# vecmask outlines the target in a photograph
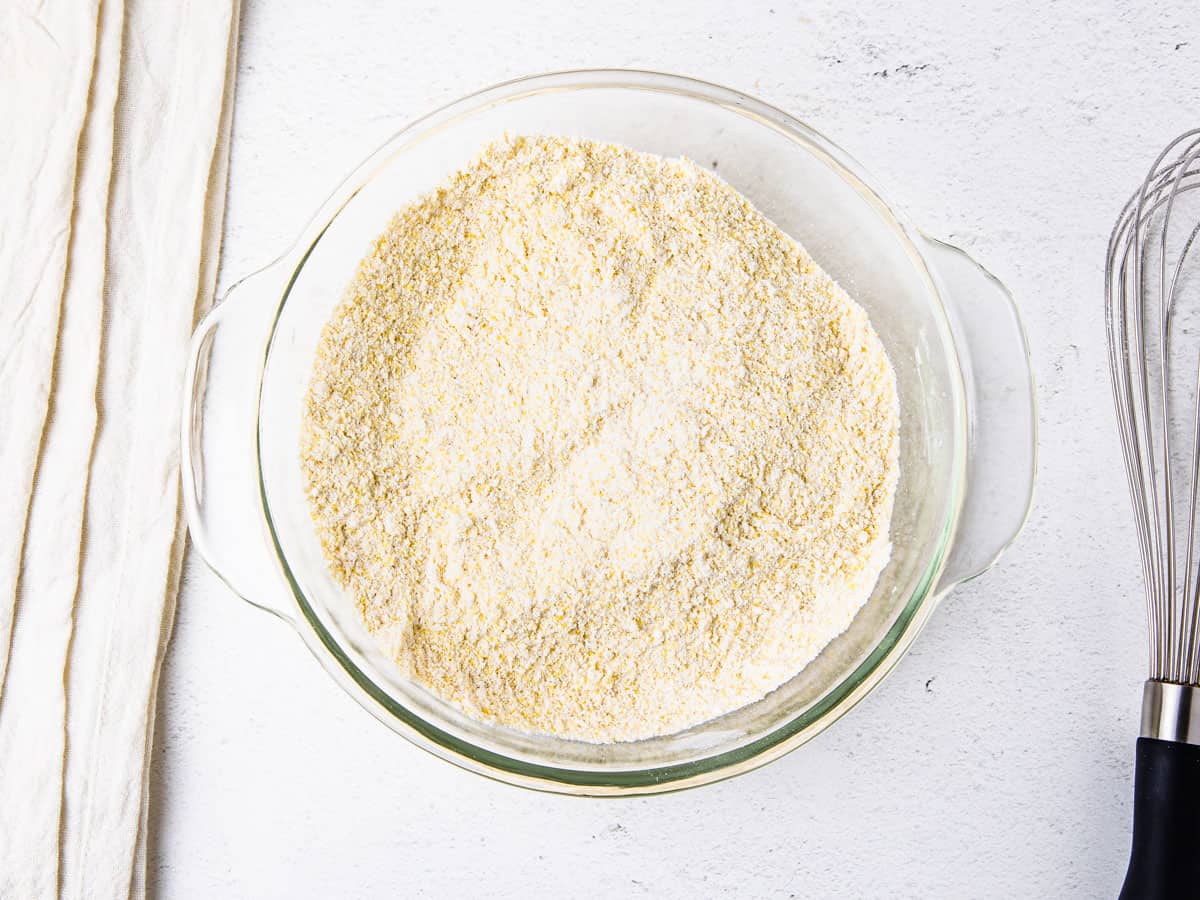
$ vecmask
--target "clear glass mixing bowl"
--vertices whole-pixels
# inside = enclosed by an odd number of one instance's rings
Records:
[[[1029,510],[1035,467],[1035,413],[1026,342],[1016,311],[1004,287],[962,253],[916,231],[845,153],[801,122],[741,93],[685,78],[636,71],[579,71],[535,76],[489,88],[443,108],[401,130],[346,179],[281,258],[235,285],[198,327],[193,341],[184,398],[183,493],[193,544],[237,593],[291,623],[326,669],[377,718],[422,747],[469,769],[519,785],[579,794],[651,793],[711,782],[777,758],[827,727],[877,684],[912,642],[940,598],[955,584],[986,569],[1018,532]],[[352,604],[327,571],[309,515],[298,458],[302,402],[319,334],[369,244],[398,208],[434,186],[504,132],[577,136],[616,142],[667,156],[683,155],[714,169],[795,239],[866,308],[896,370],[901,404],[901,474],[891,529],[894,553],[867,604],[848,629],[792,680],[756,703],[677,734],[629,743],[595,745],[522,732],[470,719],[413,681],[402,678],[365,633]]]

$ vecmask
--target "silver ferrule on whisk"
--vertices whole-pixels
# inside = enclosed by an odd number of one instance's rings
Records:
[[[1200,687],[1148,679],[1144,686],[1140,737],[1184,743],[1200,746]]]

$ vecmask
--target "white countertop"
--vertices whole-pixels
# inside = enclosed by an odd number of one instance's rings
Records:
[[[1136,3],[897,4],[757,2],[475,3],[245,2],[221,285],[275,256],[347,170],[406,121],[465,93],[508,77],[565,67],[630,66],[677,72],[743,89],[808,121],[854,154],[927,231],[965,246],[1010,286],[1027,321],[1039,385],[1041,461],[1035,511],[1022,538],[994,571],[955,592],[887,682],[817,740],[772,765],[719,785],[661,797],[598,801],[548,796],[492,783],[420,752],[374,720],[334,684],[285,625],[240,603],[191,553],[162,681],[151,786],[150,885],[162,897],[1017,897],[1113,897],[1127,860],[1133,750],[1145,655],[1142,589],[1105,368],[1102,279],[1105,242],[1119,207],[1163,142],[1200,122],[1200,36],[1192,3],[1164,0],[1140,13]]]

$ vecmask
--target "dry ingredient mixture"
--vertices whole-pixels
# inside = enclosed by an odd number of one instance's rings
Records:
[[[470,714],[510,726],[594,742],[630,740],[677,731],[757,700],[797,673],[847,626],[868,597],[889,554],[888,527],[897,478],[898,404],[893,372],[865,313],[804,252],[728,184],[692,163],[576,139],[530,137],[496,142],[440,189],[401,211],[374,245],[322,336],[306,404],[302,459],[314,520],[332,572],[353,596],[368,627],[406,672]]]

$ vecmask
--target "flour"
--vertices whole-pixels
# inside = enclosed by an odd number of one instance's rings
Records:
[[[518,728],[595,742],[630,740],[677,731],[757,700],[797,673],[852,621],[889,557],[888,526],[896,484],[898,405],[893,372],[865,313],[803,251],[726,183],[687,160],[670,160],[606,144],[555,138],[516,138],[496,143],[440,189],[401,211],[374,245],[322,336],[306,405],[301,454],[314,521],[333,574],[354,598],[367,625],[407,673],[472,715]]]

